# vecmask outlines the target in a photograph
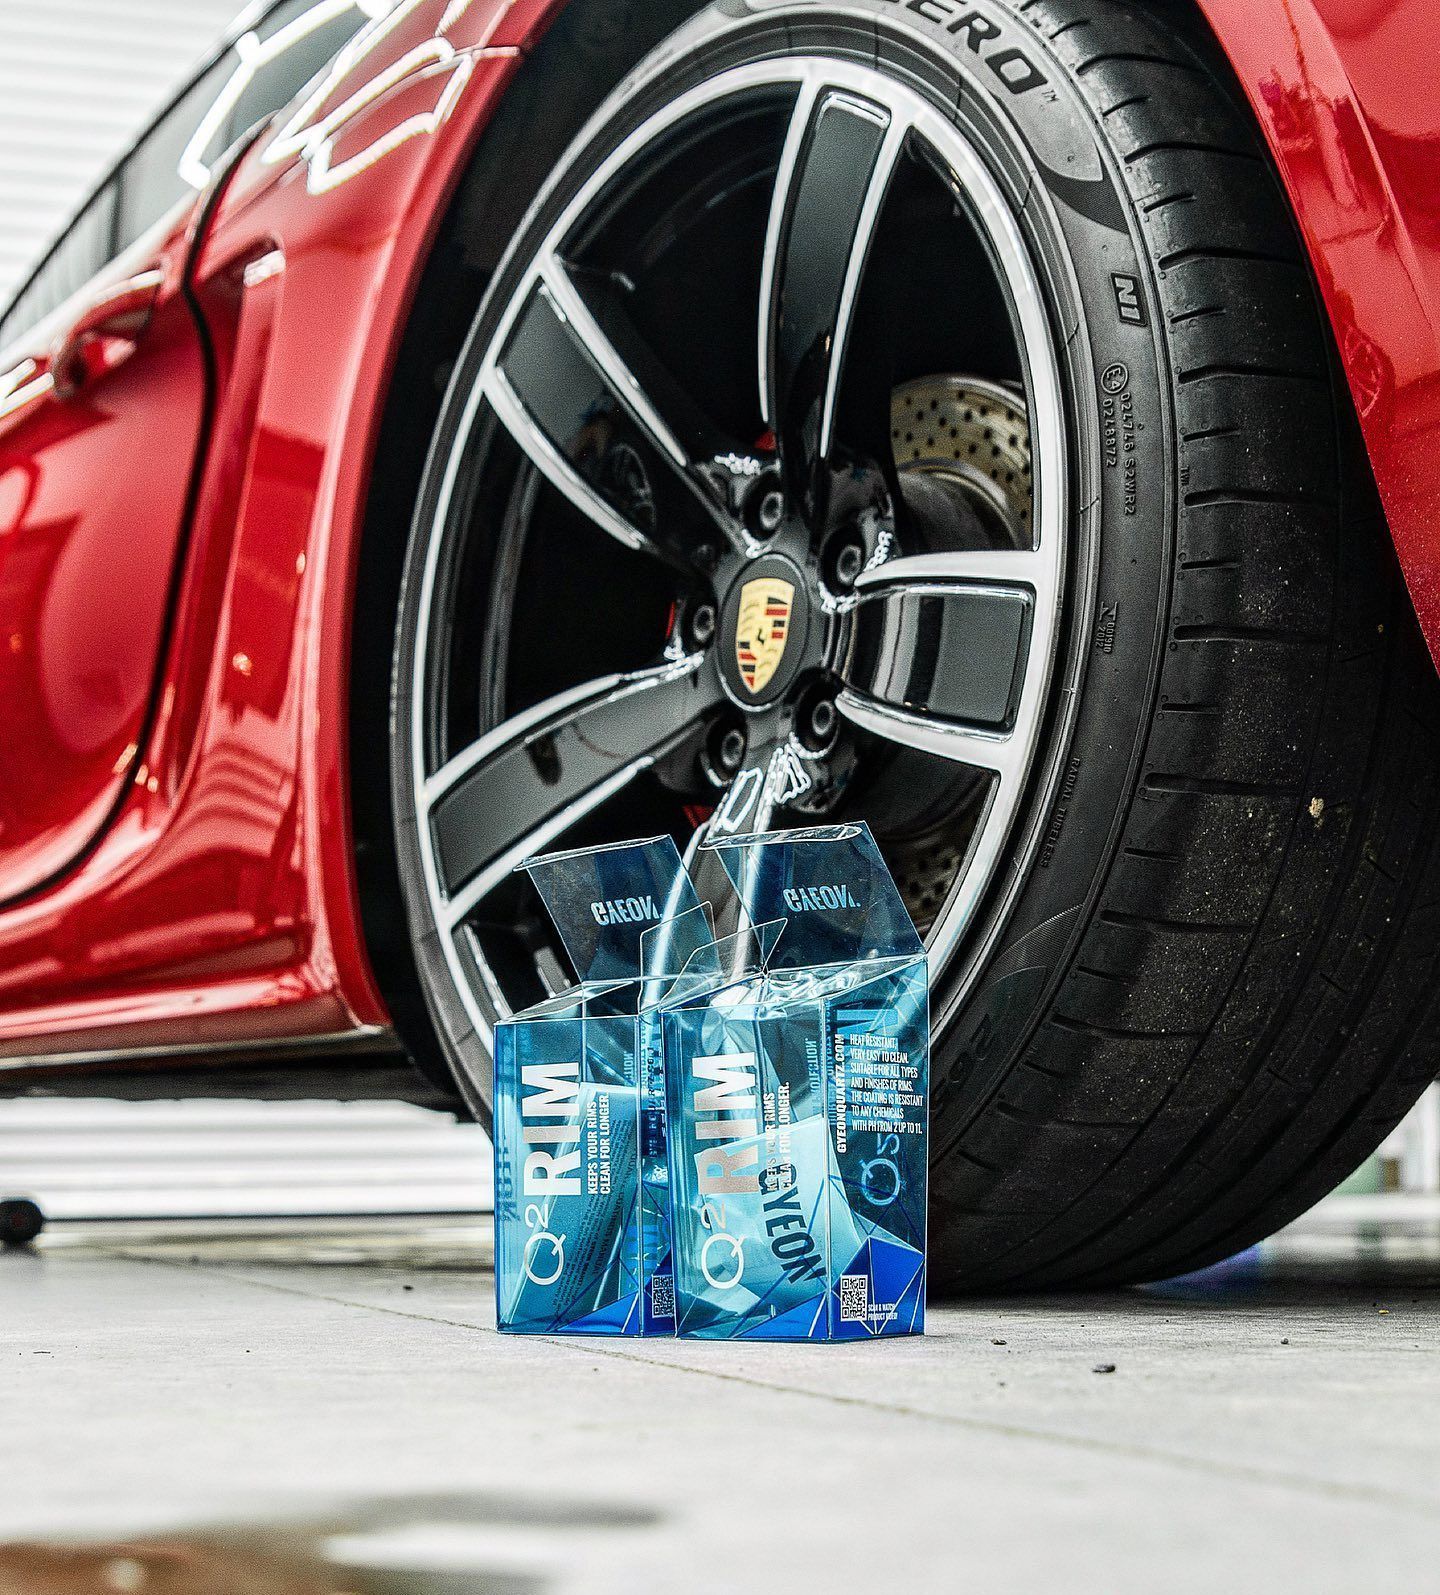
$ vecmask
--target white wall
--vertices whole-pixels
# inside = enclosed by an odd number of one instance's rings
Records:
[[[30,1197],[51,1219],[77,1221],[196,1218],[250,1218],[473,1213],[490,1208],[493,1198],[492,1161],[486,1136],[475,1126],[459,1126],[448,1116],[397,1103],[98,1102],[23,1100],[0,1102],[0,1197]]]
[[[240,0],[0,0],[0,309],[93,186],[241,10]]]

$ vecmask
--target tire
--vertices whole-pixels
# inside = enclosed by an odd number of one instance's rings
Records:
[[[476,387],[514,329],[526,263],[620,141],[726,70],[807,54],[938,112],[978,163],[1003,222],[976,222],[1012,305],[1033,293],[1048,354],[1023,326],[1016,336],[1037,450],[1037,506],[1064,496],[1064,550],[1030,751],[992,790],[1015,793],[1014,811],[955,801],[945,825],[975,827],[935,925],[948,932],[934,975],[932,1279],[937,1288],[1032,1288],[1150,1280],[1199,1267],[1249,1245],[1304,1210],[1373,1149],[1437,1073],[1437,684],[1396,569],[1304,254],[1277,179],[1218,50],[1189,6],[1102,0],[726,0],[693,18],[642,62],[573,146],[517,236],[477,320],[440,422],[411,540],[397,633],[392,758],[401,878],[431,1012],[471,1104],[485,1116],[497,965],[449,928],[422,794],[453,752],[426,704],[440,643],[465,629],[444,539],[500,511],[488,497],[495,443],[478,441]],[[866,763],[892,715],[847,677],[841,694],[858,752],[835,788],[841,809],[886,795]],[[575,632],[590,626],[586,579],[551,561],[542,569]],[[884,469],[899,527],[922,525],[927,495],[892,461]],[[1062,483],[1044,463],[1043,357],[1054,361]],[[527,567],[517,561],[484,577],[492,618],[519,604]],[[494,912],[517,947],[534,942],[533,915],[513,896]],[[918,855],[898,829],[888,848],[903,884]],[[894,246],[927,293],[935,258]],[[1000,842],[970,888],[995,812]],[[876,247],[865,270],[899,277]]]

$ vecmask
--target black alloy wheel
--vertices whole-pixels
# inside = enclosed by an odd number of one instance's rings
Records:
[[[1367,767],[1355,713],[1380,726],[1397,671],[1434,697],[1397,618],[1397,666],[1336,676],[1357,625],[1398,598],[1392,567],[1371,530],[1349,617],[1335,600],[1364,489],[1345,479],[1323,326],[1282,199],[1214,53],[1183,6],[1161,30],[1138,5],[982,4],[728,0],[701,13],[639,65],[562,158],[497,272],[455,373],[416,515],[397,630],[392,767],[402,882],[430,1012],[471,1107],[487,1116],[493,1024],[571,978],[520,863],[535,852],[669,830],[678,838],[863,817],[879,837],[933,958],[936,1282],[1024,1283],[1153,1277],[1252,1240],[1371,1145],[1433,1062],[1412,1048],[1418,1013],[1386,1010],[1394,1052],[1383,1090],[1366,1076],[1237,1199],[1249,1115],[1277,1139],[1337,1069],[1342,1027],[1294,1039],[1315,1080],[1280,1106],[1264,1083],[1265,1053],[1304,1000],[1358,865],[1352,836],[1437,779],[1419,757],[1345,801],[1346,844],[1309,854],[1313,772],[1348,793]],[[1257,263],[1164,230],[1188,225],[1173,189],[1209,228],[1227,192]],[[1297,488],[1276,409],[1321,440],[1304,462],[1334,481],[1327,495]],[[1300,367],[1293,382],[1244,349],[1260,301]],[[1302,964],[1277,959],[1262,927],[1273,911],[1298,919]],[[1373,953],[1376,991],[1397,940]]]

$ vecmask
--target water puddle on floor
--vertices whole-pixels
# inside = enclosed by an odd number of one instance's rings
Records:
[[[533,1595],[585,1586],[572,1576],[597,1560],[632,1556],[635,1567],[644,1565],[640,1547],[626,1542],[661,1521],[654,1514],[624,1506],[565,1500],[467,1496],[382,1499],[345,1504],[302,1516],[281,1512],[113,1539],[69,1537],[64,1541],[0,1544],[0,1595]]]

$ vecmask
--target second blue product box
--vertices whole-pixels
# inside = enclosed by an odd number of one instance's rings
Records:
[[[929,1062],[928,970],[923,946],[868,828],[849,824],[711,843],[750,928],[702,952],[663,1004],[673,1258],[678,1332],[685,1337],[829,1341],[924,1332]]]

